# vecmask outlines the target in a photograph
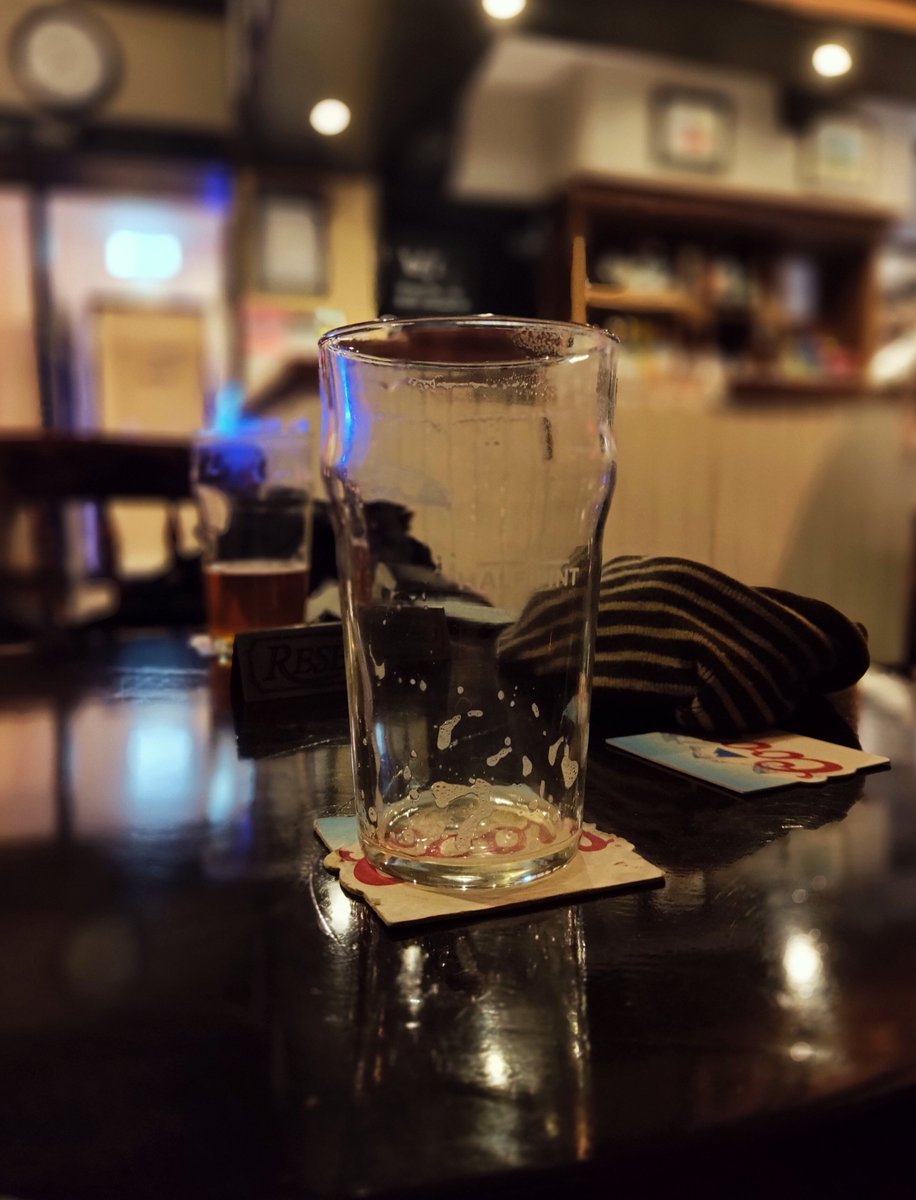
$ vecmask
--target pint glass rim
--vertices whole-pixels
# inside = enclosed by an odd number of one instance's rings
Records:
[[[318,341],[319,352],[374,365],[413,370],[464,370],[485,369],[489,371],[536,367],[580,360],[594,354],[613,354],[620,343],[616,335],[595,325],[533,317],[516,317],[492,314],[467,314],[469,315],[396,318],[384,317],[337,327],[326,332]],[[487,329],[524,332],[541,330],[561,334],[565,332],[576,340],[566,352],[510,356],[494,359],[481,358],[443,359],[373,354],[351,343],[375,338],[380,335],[415,330],[449,329]]]

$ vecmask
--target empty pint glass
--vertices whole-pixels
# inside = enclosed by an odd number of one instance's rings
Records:
[[[346,648],[352,751],[360,839],[369,860],[389,873],[430,886],[485,887],[529,882],[568,862],[577,849],[582,816],[594,634],[603,529],[616,472],[612,424],[616,343],[606,333],[585,326],[489,316],[376,322],[334,330],[320,341],[323,413],[322,468],[335,528]]]

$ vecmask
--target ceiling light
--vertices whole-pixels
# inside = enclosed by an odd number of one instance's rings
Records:
[[[814,51],[812,57],[812,63],[816,72],[820,75],[826,77],[837,77],[845,74],[852,68],[852,56],[846,47],[837,43],[825,43],[818,46]]]
[[[482,7],[489,16],[497,20],[511,20],[518,16],[525,8],[527,0],[481,0]]]
[[[351,117],[351,112],[349,108],[343,101],[332,98],[326,98],[315,104],[309,115],[309,121],[313,129],[325,136],[334,136],[344,131],[350,123]]]

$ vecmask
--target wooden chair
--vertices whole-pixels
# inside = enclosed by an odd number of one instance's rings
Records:
[[[190,498],[190,445],[188,441],[45,433],[0,436],[0,633],[7,637],[69,628],[76,623],[73,614],[72,538],[68,536],[66,512],[72,501],[88,503],[96,514],[92,579],[113,580],[120,601],[116,610],[105,619],[110,623],[173,623],[177,620],[198,621],[201,612],[199,563],[180,559],[177,506]],[[140,584],[122,577],[117,543],[107,506],[114,500],[146,500],[164,503],[170,566],[165,576]],[[25,561],[17,563],[14,546],[17,534],[26,547]]]

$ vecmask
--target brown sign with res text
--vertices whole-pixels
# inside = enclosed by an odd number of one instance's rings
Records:
[[[327,622],[313,625],[237,634],[234,639],[232,671],[246,703],[343,692],[345,688],[344,648],[341,622]]]

